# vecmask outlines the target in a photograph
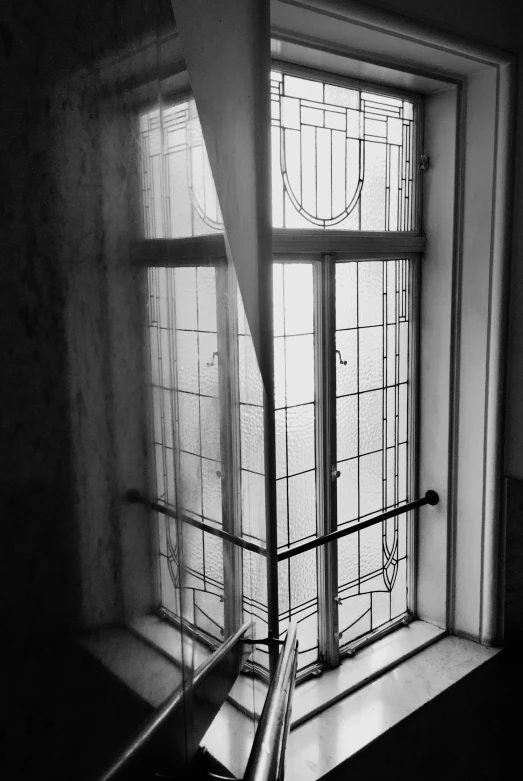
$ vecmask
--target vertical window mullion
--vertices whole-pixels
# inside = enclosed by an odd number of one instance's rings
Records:
[[[335,483],[336,461],[336,438],[335,434],[336,414],[335,384],[336,376],[335,354],[334,263],[330,255],[324,255],[320,263],[316,264],[315,279],[315,308],[316,394],[317,404],[316,427],[316,444],[318,471],[317,486],[318,535],[326,534],[336,529],[336,490]],[[332,668],[339,663],[339,645],[337,591],[337,543],[318,547],[318,581],[319,643],[320,659]]]
[[[241,538],[240,436],[239,419],[239,385],[237,307],[236,290],[231,278],[226,259],[222,259],[216,266],[217,327],[217,342],[219,361],[220,427],[222,465],[222,508],[223,530]],[[224,586],[224,634],[227,638],[241,625],[242,619],[243,586],[242,581],[242,549],[224,540],[223,545]]]

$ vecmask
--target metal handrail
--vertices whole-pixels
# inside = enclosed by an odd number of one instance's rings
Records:
[[[179,718],[185,724],[187,712],[186,703],[192,697],[196,697],[198,689],[204,685],[218,666],[226,661],[229,654],[235,654],[231,662],[232,674],[220,676],[222,690],[218,694],[216,683],[210,687],[219,700],[217,710],[228,694],[243,664],[243,659],[247,655],[242,641],[248,633],[252,633],[253,622],[248,620],[232,635],[202,664],[196,670],[189,685],[182,683],[144,723],[134,735],[118,756],[101,775],[96,775],[96,781],[109,781],[117,776],[122,770],[163,728],[171,726]],[[203,735],[191,735],[191,742],[196,748],[213,717],[212,710],[207,706],[199,730]],[[167,736],[168,751],[175,753],[174,741]],[[173,757],[176,762],[183,765],[183,758]],[[190,726],[194,727],[194,717]]]
[[[126,494],[125,499],[131,503],[138,503],[172,518],[216,536],[237,546],[260,554],[266,556],[266,548],[234,535],[221,529],[199,521],[183,514],[175,511],[165,505],[154,502],[141,495],[139,491],[135,489],[131,489]]]
[[[302,553],[372,526],[376,524],[427,505],[436,506],[439,502],[439,494],[433,490],[427,490],[424,497],[384,512],[366,521],[355,522],[352,526],[334,531],[288,548],[278,552],[277,557],[278,562],[291,558]],[[201,522],[182,514],[176,512],[165,506],[151,501],[142,496],[136,489],[127,492],[126,498],[129,502],[142,504],[151,509],[195,527],[245,549],[267,556],[266,548],[238,537],[220,529]]]
[[[428,490],[423,498],[418,499],[399,507],[384,512],[366,521],[356,522],[348,528],[340,529],[305,542],[279,552],[277,558],[278,562],[284,560],[291,558],[306,551],[313,549],[364,529],[386,520],[414,510],[425,505],[437,505],[439,501],[439,496],[436,491]]]
[[[244,781],[282,781],[284,776],[285,751],[290,725],[293,694],[296,676],[298,655],[297,622],[290,622],[287,635],[279,657],[277,666],[269,688],[256,733],[244,776]]]

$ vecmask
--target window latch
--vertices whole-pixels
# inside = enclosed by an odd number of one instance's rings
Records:
[[[215,358],[220,356],[218,352],[213,352],[212,359],[212,361],[211,362],[207,362],[207,366],[209,367],[213,367],[215,364]]]
[[[419,170],[421,171],[425,171],[429,169],[430,165],[430,157],[425,154],[421,154],[420,157]]]
[[[336,465],[334,465],[331,470],[331,478],[334,483],[341,475],[341,471],[337,470]]]
[[[341,351],[340,350],[336,350],[336,354],[340,355],[339,356],[339,361],[341,365],[347,365],[347,360],[343,360],[342,357]]]

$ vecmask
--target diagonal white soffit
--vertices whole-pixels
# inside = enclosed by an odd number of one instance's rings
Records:
[[[270,219],[270,123],[269,108],[270,38],[269,5],[268,0],[171,0],[193,94],[195,99],[224,221],[228,251],[234,264],[253,340],[266,388],[272,385],[272,373],[260,348],[260,332],[272,328],[269,316],[270,289],[268,284],[272,249],[272,235]]]

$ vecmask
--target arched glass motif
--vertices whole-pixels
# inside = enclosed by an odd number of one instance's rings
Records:
[[[195,103],[192,98],[167,107],[140,114],[141,168],[142,202],[145,238],[183,238],[223,231],[223,222]]]
[[[342,230],[385,231],[407,231],[413,229],[414,212],[413,181],[414,177],[413,146],[414,105],[411,101],[273,71],[271,77],[272,171],[273,226],[281,228],[328,228]]]

